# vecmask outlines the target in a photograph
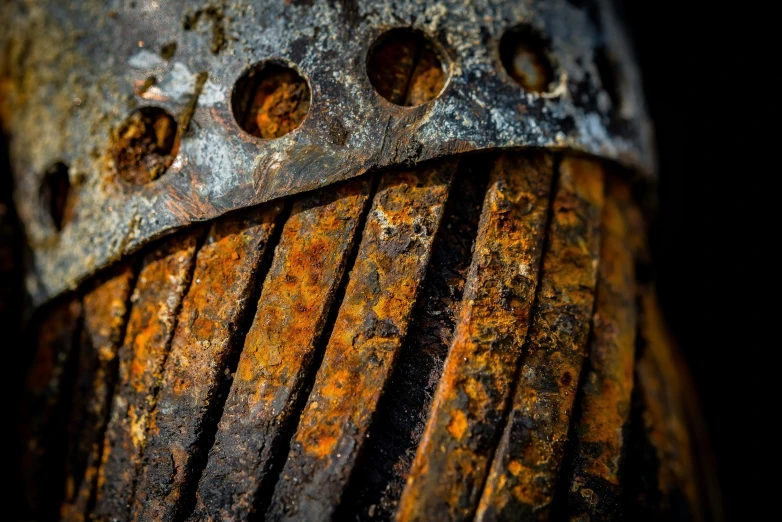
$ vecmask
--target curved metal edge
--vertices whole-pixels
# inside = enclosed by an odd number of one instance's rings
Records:
[[[607,0],[593,2],[543,1],[486,1],[464,4],[456,0],[422,3],[411,0],[355,2],[275,2],[259,7],[253,2],[168,2],[145,0],[118,6],[96,1],[63,3],[52,0],[28,0],[5,5],[5,19],[14,21],[0,41],[0,112],[10,135],[17,205],[33,255],[26,285],[36,305],[78,285],[83,279],[154,239],[192,223],[211,219],[230,211],[323,186],[378,168],[478,150],[530,147],[577,151],[618,162],[653,180],[655,171],[650,128],[641,96],[639,76],[625,38]],[[418,107],[398,107],[386,101],[373,91],[364,70],[366,54],[375,38],[392,27],[415,27],[429,35],[448,54],[450,79],[437,100]],[[240,131],[230,111],[231,86],[248,66],[270,58],[292,62],[308,79],[312,92],[312,108],[301,127],[278,140],[257,140]],[[179,118],[191,105],[196,108],[174,164],[161,178],[143,187],[129,187],[118,181],[107,165],[109,135],[133,109],[144,106],[160,106]],[[496,49],[503,31],[517,24],[528,24],[548,40],[561,82],[551,94],[527,93],[505,74]],[[45,169],[58,160],[68,164],[77,213],[61,232],[57,232],[39,202],[39,191]],[[610,56],[619,99],[612,101],[601,80],[596,60],[600,48]],[[213,9],[194,28],[185,29],[183,19],[209,4]],[[196,75],[203,72],[209,77],[194,101]],[[176,42],[174,57],[161,56],[161,47]],[[156,85],[142,92],[140,85],[153,76]]]

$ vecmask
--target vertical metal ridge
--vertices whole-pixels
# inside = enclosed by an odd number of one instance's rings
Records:
[[[211,227],[196,257],[191,286],[183,300],[169,354],[164,366],[157,400],[150,414],[142,469],[139,475],[132,505],[132,519],[137,520],[175,520],[180,516],[205,444],[203,440],[219,413],[216,409],[220,404],[217,394],[226,378],[227,365],[240,333],[243,313],[255,287],[255,279],[282,206],[281,201],[219,219]]]
[[[334,520],[392,520],[423,431],[436,387],[439,381],[458,318],[466,279],[489,175],[486,163],[492,159],[483,154],[461,160],[451,190],[417,303],[413,311],[411,324],[388,383],[375,411],[365,447],[355,466],[343,499],[334,515]]]
[[[632,216],[628,210],[630,195],[624,186],[609,178],[603,215],[602,238],[599,261],[598,276],[589,352],[580,384],[578,414],[573,417],[568,462],[564,465],[555,507],[555,519],[586,517],[592,520],[615,520],[623,516],[623,467],[626,451],[626,433],[630,415],[635,353],[637,321],[635,303],[636,294],[635,257]]]
[[[321,336],[326,334],[326,320],[334,306],[338,307],[339,289],[345,280],[343,276],[350,262],[356,236],[360,233],[374,185],[374,176],[366,176],[298,197],[284,226],[258,302],[256,313],[246,337],[235,375],[205,470],[198,486],[196,509],[190,519],[249,520],[270,497],[293,431],[303,406],[308,376],[316,371]]]
[[[365,438],[373,414],[406,333],[419,288],[427,267],[433,241],[437,233],[456,164],[453,160],[426,162],[413,169],[404,169],[385,175],[376,193],[363,233],[357,258],[320,368],[297,429],[289,454],[266,515],[268,520],[325,520],[331,517],[339,502]]]
[[[145,255],[131,299],[132,304],[123,344],[119,351],[119,368],[116,389],[112,402],[110,418],[105,433],[98,477],[95,503],[91,515],[96,520],[127,520],[146,438],[149,415],[156,400],[158,386],[175,328],[182,299],[189,288],[195,265],[195,258],[203,232],[203,228],[195,228],[167,240]]]
[[[603,203],[603,170],[599,164],[589,160],[566,157],[561,161],[554,193],[531,324],[527,334],[511,409],[486,482],[476,515],[476,520],[547,520],[565,446],[577,385],[586,353],[590,321],[594,300],[600,241],[600,225]]]
[[[466,520],[473,516],[501,429],[529,320],[538,280],[538,273],[550,202],[553,163],[551,156],[545,153],[503,154],[494,165],[485,199],[459,320],[428,422],[400,503],[397,520]]]
[[[130,300],[140,267],[138,262],[129,261],[111,269],[108,273],[94,282],[83,298],[83,324],[80,340],[78,374],[75,382],[68,438],[68,452],[65,470],[66,474],[65,497],[60,509],[60,519],[70,521],[82,521],[86,519],[91,503],[94,499],[98,468],[100,464],[103,441],[118,372],[118,350],[124,338],[131,305]]]

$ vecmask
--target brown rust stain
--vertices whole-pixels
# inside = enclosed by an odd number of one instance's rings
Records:
[[[529,322],[536,285],[549,204],[549,196],[552,178],[552,160],[546,153],[504,154],[495,162],[485,200],[459,321],[430,417],[400,504],[397,520],[463,520],[472,517],[495,445]]]
[[[112,163],[110,167],[126,182],[135,185],[143,185],[156,179],[166,171],[173,161],[177,151],[177,125],[174,118],[161,109],[153,108],[143,108],[134,112],[112,133],[109,146],[109,158]]]
[[[295,426],[303,385],[356,235],[361,215],[368,202],[372,184],[372,177],[362,177],[304,196],[297,200],[283,229],[269,273],[265,280],[254,321],[247,335],[232,387],[224,408],[213,447],[198,487],[196,512],[189,518],[196,520],[247,520],[252,516],[261,490],[271,491],[273,483],[267,483],[272,467],[271,463],[287,442]]]
[[[89,502],[94,495],[104,432],[108,418],[108,412],[117,372],[117,358],[130,306],[129,300],[135,280],[136,271],[134,263],[128,262],[110,271],[108,275],[96,282],[83,298],[83,325],[81,333],[77,379],[75,383],[72,411],[69,427],[69,445],[66,466],[65,498],[60,515],[62,520],[81,521],[86,519]]]
[[[566,158],[561,163],[540,274],[539,288],[509,420],[494,458],[476,516],[476,520],[547,520],[565,448],[579,378],[586,353],[590,321],[594,301],[600,240],[600,223],[603,206],[603,171],[599,164],[589,160]]]
[[[454,160],[443,160],[420,165],[414,170],[397,171],[383,178],[369,213],[354,267],[312,391],[305,406],[286,462],[266,516],[267,520],[328,520],[339,502],[365,438],[373,414],[407,330],[412,309],[427,266],[432,244],[440,223],[455,167]]]
[[[627,209],[630,196],[626,187],[612,181],[609,185],[603,216],[603,228],[597,291],[589,358],[582,384],[581,414],[574,428],[573,473],[567,483],[567,511],[571,519],[614,520],[622,514],[622,491],[621,474],[625,451],[624,434],[629,417],[635,355],[636,315],[635,301],[636,293],[634,248],[629,215]]]
[[[269,64],[258,72],[259,80],[255,86],[246,112],[243,129],[252,135],[266,139],[272,139],[280,137],[299,127],[308,113],[310,105],[310,90],[306,81],[294,71],[274,64]]]
[[[364,446],[338,510],[333,514],[333,520],[391,521],[395,512],[426,424],[426,420],[444,365],[457,323],[490,170],[485,166],[493,163],[494,156],[479,155],[461,158],[416,306],[413,310],[411,324],[388,383],[379,402]]]
[[[64,425],[67,420],[63,418],[68,395],[65,388],[68,380],[67,370],[75,348],[82,307],[80,299],[71,297],[54,306],[39,323],[35,343],[35,352],[30,371],[26,378],[20,413],[20,434],[22,443],[20,460],[23,498],[27,516],[31,519],[55,518],[57,506],[52,506],[51,499],[58,498],[60,487],[59,474],[53,472],[59,463],[53,462],[65,433]]]
[[[445,84],[446,76],[436,51],[421,32],[404,29],[395,29],[384,35],[372,50],[367,66],[367,72],[372,84],[381,96],[395,104],[405,106],[416,106],[432,100],[439,95]]]
[[[162,378],[163,365],[169,350],[170,340],[176,324],[176,314],[189,284],[198,241],[203,232],[199,228],[165,241],[144,258],[131,300],[131,309],[124,341],[119,353],[119,373],[116,393],[112,401],[111,414],[104,439],[97,487],[96,502],[92,515],[97,520],[127,520],[129,507],[145,444],[149,415],[155,403],[158,387]]]
[[[271,204],[228,216],[214,223],[197,255],[191,286],[183,302],[155,408],[151,415],[144,454],[144,464],[138,480],[133,507],[133,519],[170,521],[182,517],[189,492],[193,489],[203,460],[208,434],[213,431],[220,413],[222,387],[227,382],[228,362],[235,350],[247,305],[252,296],[261,261],[282,208],[282,200]]]

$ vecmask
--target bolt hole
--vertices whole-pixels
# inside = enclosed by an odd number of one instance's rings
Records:
[[[71,192],[71,188],[69,176],[69,167],[60,161],[51,165],[44,173],[42,184],[40,188],[40,199],[42,208],[48,213],[56,230],[61,231],[64,227],[72,218],[75,205]]]
[[[144,185],[160,177],[172,163],[178,149],[177,124],[173,117],[163,109],[156,107],[144,107],[133,112],[112,135],[111,154],[120,177],[127,182],[136,185]]]
[[[530,26],[522,25],[507,30],[503,35],[500,41],[500,59],[507,73],[520,85],[527,91],[541,93],[550,91],[554,76],[554,67],[548,55],[548,45]]]
[[[616,61],[610,54],[606,47],[601,45],[595,49],[595,63],[602,87],[607,94],[611,102],[612,112],[614,115],[618,115],[620,111],[621,105],[620,88],[619,90],[620,80],[618,74],[618,66]]]
[[[398,28],[385,32],[375,41],[370,49],[367,61],[367,74],[372,85],[381,96],[394,104],[404,106],[417,106],[433,100],[443,91],[447,78],[445,67],[433,42],[422,31],[403,28]]]
[[[256,66],[244,74],[237,82],[233,90],[231,103],[235,120],[244,131],[255,137],[266,139],[275,139],[287,134],[300,126],[304,120],[310,108],[310,89],[306,80],[292,68],[273,62],[266,62]]]

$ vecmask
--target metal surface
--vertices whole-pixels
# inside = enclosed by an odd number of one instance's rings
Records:
[[[651,177],[654,170],[649,133],[636,71],[626,44],[606,2],[531,1],[419,2],[414,0],[353,2],[154,1],[76,2],[20,0],[2,7],[6,21],[0,46],[0,118],[9,133],[18,209],[34,256],[26,283],[36,305],[77,284],[90,274],[173,229],[286,195],[320,187],[376,168],[476,150],[533,147],[579,151],[615,160]],[[419,29],[437,46],[448,79],[437,99],[414,108],[394,105],[376,93],[367,77],[366,58],[374,39],[395,26]],[[231,94],[238,78],[254,65],[269,60],[293,67],[308,81],[311,93],[309,112],[298,129],[276,139],[258,139],[242,131],[231,111]],[[113,136],[135,109],[150,106],[164,108],[178,122],[177,148],[166,171],[159,178],[140,186],[129,184],[114,172],[109,152]],[[549,93],[526,92],[503,68],[498,49],[503,32],[521,23],[545,40],[554,75]],[[39,198],[44,172],[58,161],[69,165],[73,214],[59,233]],[[606,77],[604,63],[614,64]]]
[[[113,521],[150,520],[472,520],[719,520],[719,491],[713,487],[689,385],[655,303],[646,260],[645,225],[629,183],[601,161],[534,151],[479,154],[430,162],[363,177],[221,217],[206,227],[190,227],[118,264],[76,292],[37,311],[35,326],[21,351],[33,355],[24,401],[19,461],[24,494],[15,496],[24,520],[84,520]]]

